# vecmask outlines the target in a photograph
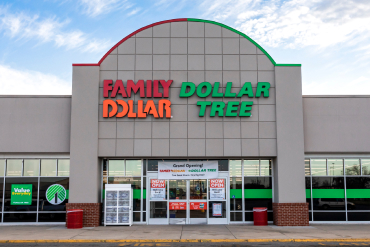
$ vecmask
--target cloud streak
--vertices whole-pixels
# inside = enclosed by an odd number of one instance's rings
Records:
[[[52,43],[57,47],[63,47],[68,50],[75,49],[84,52],[101,52],[106,50],[113,44],[108,40],[100,40],[91,38],[89,35],[80,30],[64,31],[65,27],[69,24],[69,20],[61,21],[55,18],[41,18],[37,15],[30,16],[23,13],[13,14],[3,11],[0,14],[0,32],[13,39],[29,41],[30,40],[35,40],[40,43]]]
[[[81,4],[83,8],[83,12],[87,15],[91,17],[98,17],[96,16],[107,14],[113,11],[115,11],[121,9],[128,9],[135,5],[131,3],[126,0],[80,0],[80,4]]]
[[[370,43],[370,2],[362,0],[332,1],[318,0],[263,1],[259,0],[255,1],[249,0],[234,2],[236,1],[207,0],[199,7],[204,10],[204,18],[216,20],[223,22],[227,21],[239,30],[245,33],[263,45],[274,47],[282,47],[294,49],[309,46],[315,46],[320,48],[324,48],[345,43],[349,46],[353,46],[365,42]]]
[[[71,82],[66,81],[61,79],[54,75],[48,74],[44,74],[36,71],[26,70],[19,70],[12,68],[8,66],[0,65],[0,91],[2,95],[71,95],[72,91]]]

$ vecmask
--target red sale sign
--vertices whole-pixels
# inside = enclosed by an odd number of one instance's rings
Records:
[[[186,210],[186,202],[169,202],[169,209],[172,210]]]
[[[165,180],[153,179],[151,181],[151,188],[165,188]]]
[[[225,188],[225,180],[223,179],[212,179],[208,180],[210,181],[210,188]]]
[[[207,209],[207,202],[190,202],[190,210],[203,210]]]

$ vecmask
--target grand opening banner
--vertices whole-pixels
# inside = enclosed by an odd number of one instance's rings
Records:
[[[190,162],[184,161],[186,162],[158,162],[158,179],[209,179],[218,177],[218,161],[200,161]]]

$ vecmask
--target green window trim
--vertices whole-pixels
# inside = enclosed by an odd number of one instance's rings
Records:
[[[256,46],[267,56],[274,66],[280,66],[297,67],[301,67],[301,64],[277,64],[274,60],[261,46],[248,36],[245,34],[231,27],[224,24],[218,22],[200,19],[190,18],[186,19],[191,22],[201,22],[208,23],[220,26],[229,30],[245,38],[250,41],[250,42]]]
[[[347,198],[370,198],[370,189],[348,189],[347,188],[346,193]]]
[[[245,189],[244,191],[244,195],[245,199],[272,199],[272,189]]]
[[[230,189],[230,198],[233,198],[233,195],[235,199],[242,199],[242,189]]]
[[[306,198],[311,198],[311,193],[310,189],[306,189]]]
[[[345,198],[345,194],[344,189],[312,189],[312,197],[315,198]]]

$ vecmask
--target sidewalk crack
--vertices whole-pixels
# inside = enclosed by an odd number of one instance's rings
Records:
[[[226,225],[226,227],[234,238],[237,239],[236,237],[231,231],[228,227],[228,225]]]

